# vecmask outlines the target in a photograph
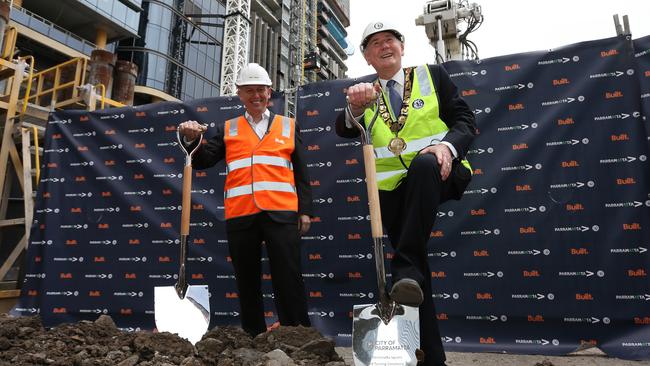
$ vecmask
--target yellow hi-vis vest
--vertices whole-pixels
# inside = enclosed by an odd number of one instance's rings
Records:
[[[390,191],[395,189],[406,175],[408,170],[403,166],[409,167],[411,162],[420,150],[428,146],[441,142],[449,130],[448,126],[441,119],[439,113],[439,105],[434,84],[427,65],[415,67],[407,118],[405,124],[398,134],[408,144],[400,156],[404,163],[388,149],[389,143],[395,136],[380,114],[371,131],[373,145],[376,156],[376,165],[378,188],[381,190]],[[365,110],[364,115],[365,121],[370,121],[374,113],[374,106]],[[390,104],[388,96],[382,91],[385,104],[390,110]],[[471,172],[471,166],[467,160],[463,158],[462,163]],[[399,110],[394,113],[391,109],[392,116],[399,116]]]

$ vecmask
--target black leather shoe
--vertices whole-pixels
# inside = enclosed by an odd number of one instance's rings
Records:
[[[419,285],[415,280],[408,278],[404,278],[394,283],[390,292],[390,296],[392,300],[399,304],[409,306],[415,307],[419,307],[423,300],[423,293]]]

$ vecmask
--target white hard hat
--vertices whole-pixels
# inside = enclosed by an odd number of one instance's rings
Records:
[[[394,34],[396,38],[403,42],[404,42],[404,36],[399,32],[394,24],[390,22],[385,22],[380,21],[376,22],[372,22],[368,24],[363,33],[362,40],[360,46],[361,51],[364,52],[366,46],[371,36],[377,33],[382,32],[390,32]]]
[[[259,85],[272,86],[272,82],[267,72],[263,67],[256,63],[249,63],[241,69],[241,70],[236,81],[236,86],[253,85]]]

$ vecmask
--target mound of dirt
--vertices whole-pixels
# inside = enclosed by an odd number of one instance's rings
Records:
[[[173,365],[194,366],[212,365],[225,366],[345,366],[343,359],[336,353],[334,340],[323,337],[315,328],[282,326],[252,338],[240,328],[231,326],[215,327],[204,335],[202,340],[193,345],[188,341],[170,333],[154,333],[145,331],[125,332],[118,329],[110,316],[103,315],[93,322],[81,321],[75,324],[64,324],[48,329],[44,328],[39,317],[12,317],[2,313],[0,317],[0,366],[53,365],[98,366],[112,365],[123,366],[169,366]]]

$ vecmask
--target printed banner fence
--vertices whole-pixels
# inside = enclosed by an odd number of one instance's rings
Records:
[[[650,36],[633,41],[620,37],[576,44],[551,51],[511,55],[474,62],[449,62],[444,65],[475,113],[480,133],[468,154],[475,175],[462,200],[442,204],[429,244],[431,274],[443,341],[447,350],[550,354],[563,354],[595,345],[611,356],[630,359],[650,358],[650,254],[650,185],[648,171],[647,97],[650,90]],[[237,99],[220,97],[181,103],[164,103],[94,112],[64,111],[53,113],[48,124],[44,162],[30,242],[25,282],[17,314],[40,314],[46,326],[109,314],[126,330],[153,329],[153,286],[174,284],[177,272],[182,154],[176,142],[176,125],[189,118],[209,124],[208,137],[216,125],[244,111]],[[297,114],[311,178],[315,215],[310,232],[303,239],[303,268],[312,325],[341,345],[350,346],[352,305],[376,302],[376,282],[360,141],[339,138],[334,131],[334,119],[344,110],[344,88],[359,81],[350,79],[309,84],[299,90]],[[225,170],[222,166],[194,173],[188,273],[192,284],[208,284],[211,292],[211,326],[239,323],[237,292],[228,255],[223,220],[223,181]],[[263,278],[268,323],[276,320],[267,266]],[[274,100],[274,112],[283,113],[283,98],[279,93]],[[393,254],[387,245],[387,260]]]
[[[638,77],[640,81],[642,113],[648,139],[648,143],[650,146],[650,118],[647,117],[650,116],[650,82],[648,81],[650,77],[650,35],[633,41],[638,71]]]

